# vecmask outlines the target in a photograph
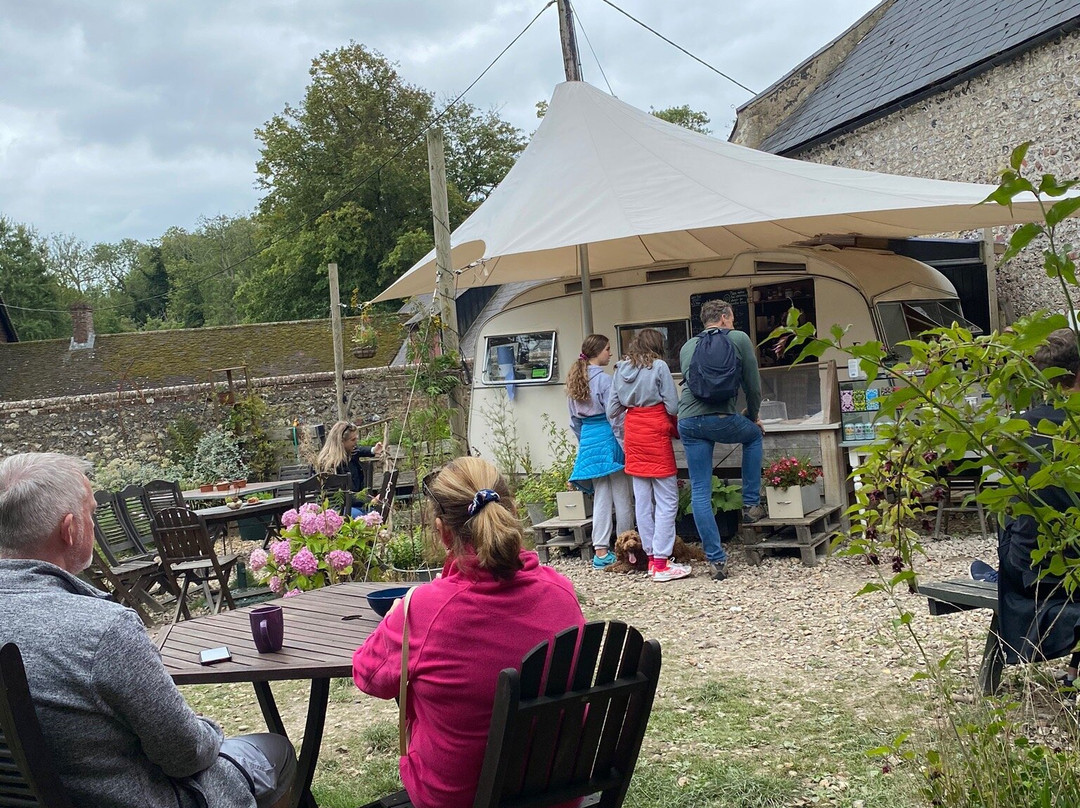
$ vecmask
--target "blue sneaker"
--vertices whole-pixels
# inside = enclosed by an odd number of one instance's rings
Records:
[[[615,554],[609,550],[609,551],[605,556],[593,555],[592,563],[593,569],[604,569],[615,563]]]
[[[971,563],[969,570],[969,576],[972,580],[995,583],[998,582],[999,574],[994,568],[979,559],[975,559]]]

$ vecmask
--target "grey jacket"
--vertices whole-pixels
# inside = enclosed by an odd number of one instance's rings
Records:
[[[36,711],[61,779],[75,805],[101,808],[195,808],[200,805],[254,808],[255,801],[243,775],[233,764],[217,755],[224,734],[214,722],[195,715],[167,674],[157,651],[134,612],[107,599],[103,594],[56,566],[41,561],[0,559],[0,643],[16,642],[22,654]]]
[[[580,440],[582,420],[586,417],[604,414],[611,385],[611,378],[604,372],[602,367],[597,365],[588,365],[587,369],[590,392],[590,399],[585,402],[578,402],[568,397],[568,406],[570,417],[570,426],[576,437]]]
[[[670,371],[665,361],[661,359],[654,360],[650,368],[641,368],[634,366],[629,359],[616,363],[611,391],[606,408],[608,418],[619,443],[623,443],[625,414],[626,410],[633,407],[647,407],[662,403],[669,414],[674,415],[678,410],[679,395]]]

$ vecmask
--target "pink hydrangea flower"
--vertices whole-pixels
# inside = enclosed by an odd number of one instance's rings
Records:
[[[279,576],[272,576],[268,582],[268,586],[273,593],[279,594],[283,591],[283,582]]]
[[[276,564],[281,568],[289,564],[291,558],[290,545],[288,541],[284,540],[270,543],[270,552],[273,557]]]
[[[336,511],[328,509],[322,513],[323,531],[327,536],[333,536],[339,531],[344,521],[343,519]]]
[[[361,518],[368,527],[375,527],[382,524],[383,520],[379,511],[371,511],[362,515]]]
[[[267,552],[261,548],[257,548],[251,552],[249,559],[249,568],[253,571],[258,571],[264,568],[269,560]]]
[[[295,588],[290,590],[283,595],[284,598],[288,598],[297,596],[303,593],[299,588]]]
[[[323,526],[323,521],[319,514],[308,511],[306,512],[301,512],[299,524],[302,535],[309,537],[320,532]]]
[[[305,503],[300,506],[299,511],[301,515],[305,513],[318,513],[321,506],[313,502],[308,502],[310,503]]]
[[[289,509],[281,516],[281,522],[283,527],[288,528],[295,524],[298,520],[299,517],[297,509]]]
[[[292,566],[300,573],[304,575],[312,575],[318,570],[318,561],[309,548],[303,546],[292,559]]]
[[[334,571],[340,571],[350,566],[353,562],[352,554],[344,550],[334,550],[327,554],[327,561]]]

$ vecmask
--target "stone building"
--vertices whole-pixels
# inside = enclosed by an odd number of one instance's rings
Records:
[[[1080,113],[1080,0],[884,0],[852,27],[740,108],[730,141],[794,158],[875,171],[971,182],[995,182],[1015,145],[1032,140],[1025,170],[1036,177],[1047,172],[1062,178],[1080,178],[1080,142],[1076,130]],[[997,301],[1005,322],[1040,308],[1065,309],[1065,299],[1057,283],[1044,275],[1038,248],[1029,251],[996,272]],[[1061,226],[1065,242],[1077,243],[1080,229],[1074,219]],[[950,234],[981,240],[982,233]],[[1008,235],[1003,231],[993,235],[1000,242]]]

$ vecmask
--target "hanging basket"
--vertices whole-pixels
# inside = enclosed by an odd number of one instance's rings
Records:
[[[371,346],[353,346],[351,352],[354,357],[361,358],[370,358],[375,356],[377,348],[378,347],[373,345]]]

